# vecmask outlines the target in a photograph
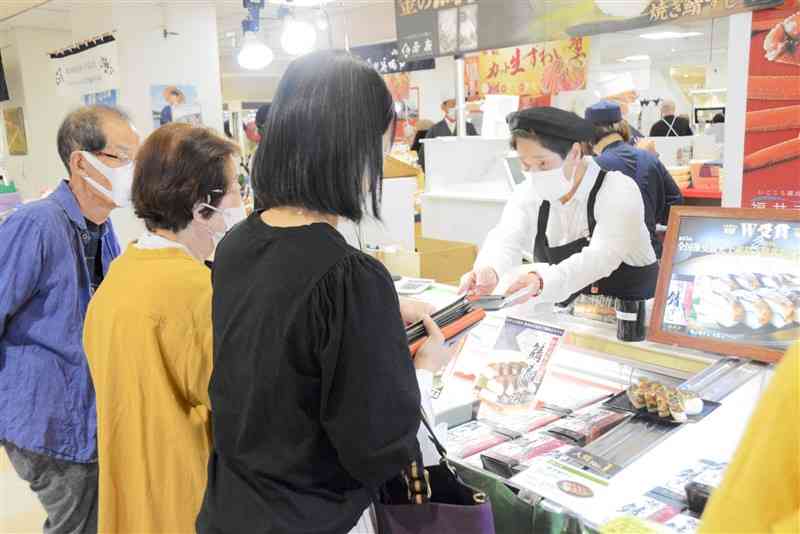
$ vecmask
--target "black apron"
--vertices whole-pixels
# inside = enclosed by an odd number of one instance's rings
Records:
[[[645,300],[653,297],[656,289],[659,268],[658,261],[646,266],[638,267],[631,266],[623,262],[617,269],[608,276],[577,292],[560,304],[564,306],[570,303],[581,294],[597,294],[615,297],[625,300]],[[549,218],[550,206],[549,201],[543,201],[539,211],[537,233],[534,245],[534,261],[554,265],[558,264],[575,254],[580,253],[584,247],[588,246],[596,225],[596,220],[594,216],[594,209],[596,198],[606,176],[606,171],[601,171],[588,197],[588,220],[590,237],[579,239],[558,247],[550,247],[546,233]]]

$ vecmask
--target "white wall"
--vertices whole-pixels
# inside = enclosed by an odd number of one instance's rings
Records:
[[[58,155],[56,137],[61,122],[68,112],[79,105],[78,97],[62,97],[58,95],[50,74],[50,61],[47,53],[71,42],[70,32],[21,28],[11,29],[5,38],[7,48],[2,49],[4,66],[12,101],[3,103],[2,108],[22,107],[25,120],[28,154],[24,156],[9,156],[6,162],[10,175],[25,198],[35,197],[44,189],[55,187],[67,174]]]
[[[420,119],[426,119],[436,122],[440,121],[443,117],[441,106],[443,92],[449,90],[454,94],[456,73],[455,68],[455,60],[451,57],[436,58],[436,68],[432,70],[416,71],[409,73],[411,87],[418,87],[420,91]]]

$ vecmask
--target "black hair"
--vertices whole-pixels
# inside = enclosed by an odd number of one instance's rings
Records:
[[[342,217],[358,222],[363,218],[367,195],[371,198],[372,215],[380,219],[380,200],[383,163],[383,134],[396,123],[392,96],[379,74],[367,64],[342,51],[321,51],[306,55],[293,61],[282,78],[271,106],[266,128],[269,133],[269,142],[261,142],[254,161],[253,181],[259,208],[263,209],[290,206]]]
[[[559,155],[562,159],[566,159],[575,143],[578,142],[533,131],[534,130],[516,129],[512,131],[511,144],[512,149],[517,150],[517,139],[527,139],[538,143],[546,149]]]
[[[625,120],[621,120],[621,121],[609,124],[599,124],[595,125],[595,135],[593,140],[593,144],[596,144],[606,137],[612,134],[619,134],[626,143],[630,141],[631,136],[630,132],[630,128],[628,124]]]

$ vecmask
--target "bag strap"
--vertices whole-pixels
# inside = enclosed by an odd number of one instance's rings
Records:
[[[447,451],[438,439],[435,434],[430,424],[427,419],[423,410],[421,410],[420,415],[422,424],[424,425],[426,429],[430,439],[434,445],[442,459],[447,459]]]

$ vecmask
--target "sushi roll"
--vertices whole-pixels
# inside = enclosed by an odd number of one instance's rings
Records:
[[[659,417],[666,418],[670,418],[670,411],[668,399],[668,395],[667,391],[665,387],[661,386],[661,387],[657,389],[656,395],[657,405],[657,409]]]
[[[800,274],[792,273],[782,273],[779,277],[782,281],[784,285],[789,286],[796,288],[800,288]]]
[[[738,290],[733,293],[745,310],[745,318],[743,322],[752,329],[756,330],[768,325],[772,319],[772,312],[768,304],[759,296],[754,292],[742,290]]]
[[[688,421],[683,395],[678,390],[670,389],[667,396],[669,410],[673,420],[679,423],[684,423]]]
[[[646,402],[642,390],[639,385],[633,384],[628,389],[626,393],[629,400],[634,408],[638,410],[646,407]]]
[[[744,289],[751,290],[758,289],[761,285],[760,281],[756,275],[752,273],[740,273],[731,275],[731,277],[740,287]]]
[[[755,291],[764,301],[769,307],[772,313],[771,324],[777,328],[782,328],[794,322],[796,317],[796,311],[795,306],[791,300],[775,289],[763,288]]]
[[[757,277],[762,287],[775,289],[780,287],[783,285],[781,280],[779,276],[776,276],[764,274],[756,274],[756,278]]]
[[[721,293],[727,293],[731,292],[740,288],[738,284],[730,277],[722,277],[713,276],[709,277],[710,281],[711,288],[714,292]]]
[[[782,287],[777,290],[779,293],[791,301],[795,308],[795,315],[794,319],[796,323],[800,323],[800,288],[796,288]]]
[[[724,327],[730,328],[742,323],[745,319],[745,310],[743,306],[735,296],[729,291],[719,292],[710,290],[710,286],[707,285],[705,290],[698,295],[700,303],[697,305],[696,310],[699,321],[707,324],[714,325],[718,324]]]

